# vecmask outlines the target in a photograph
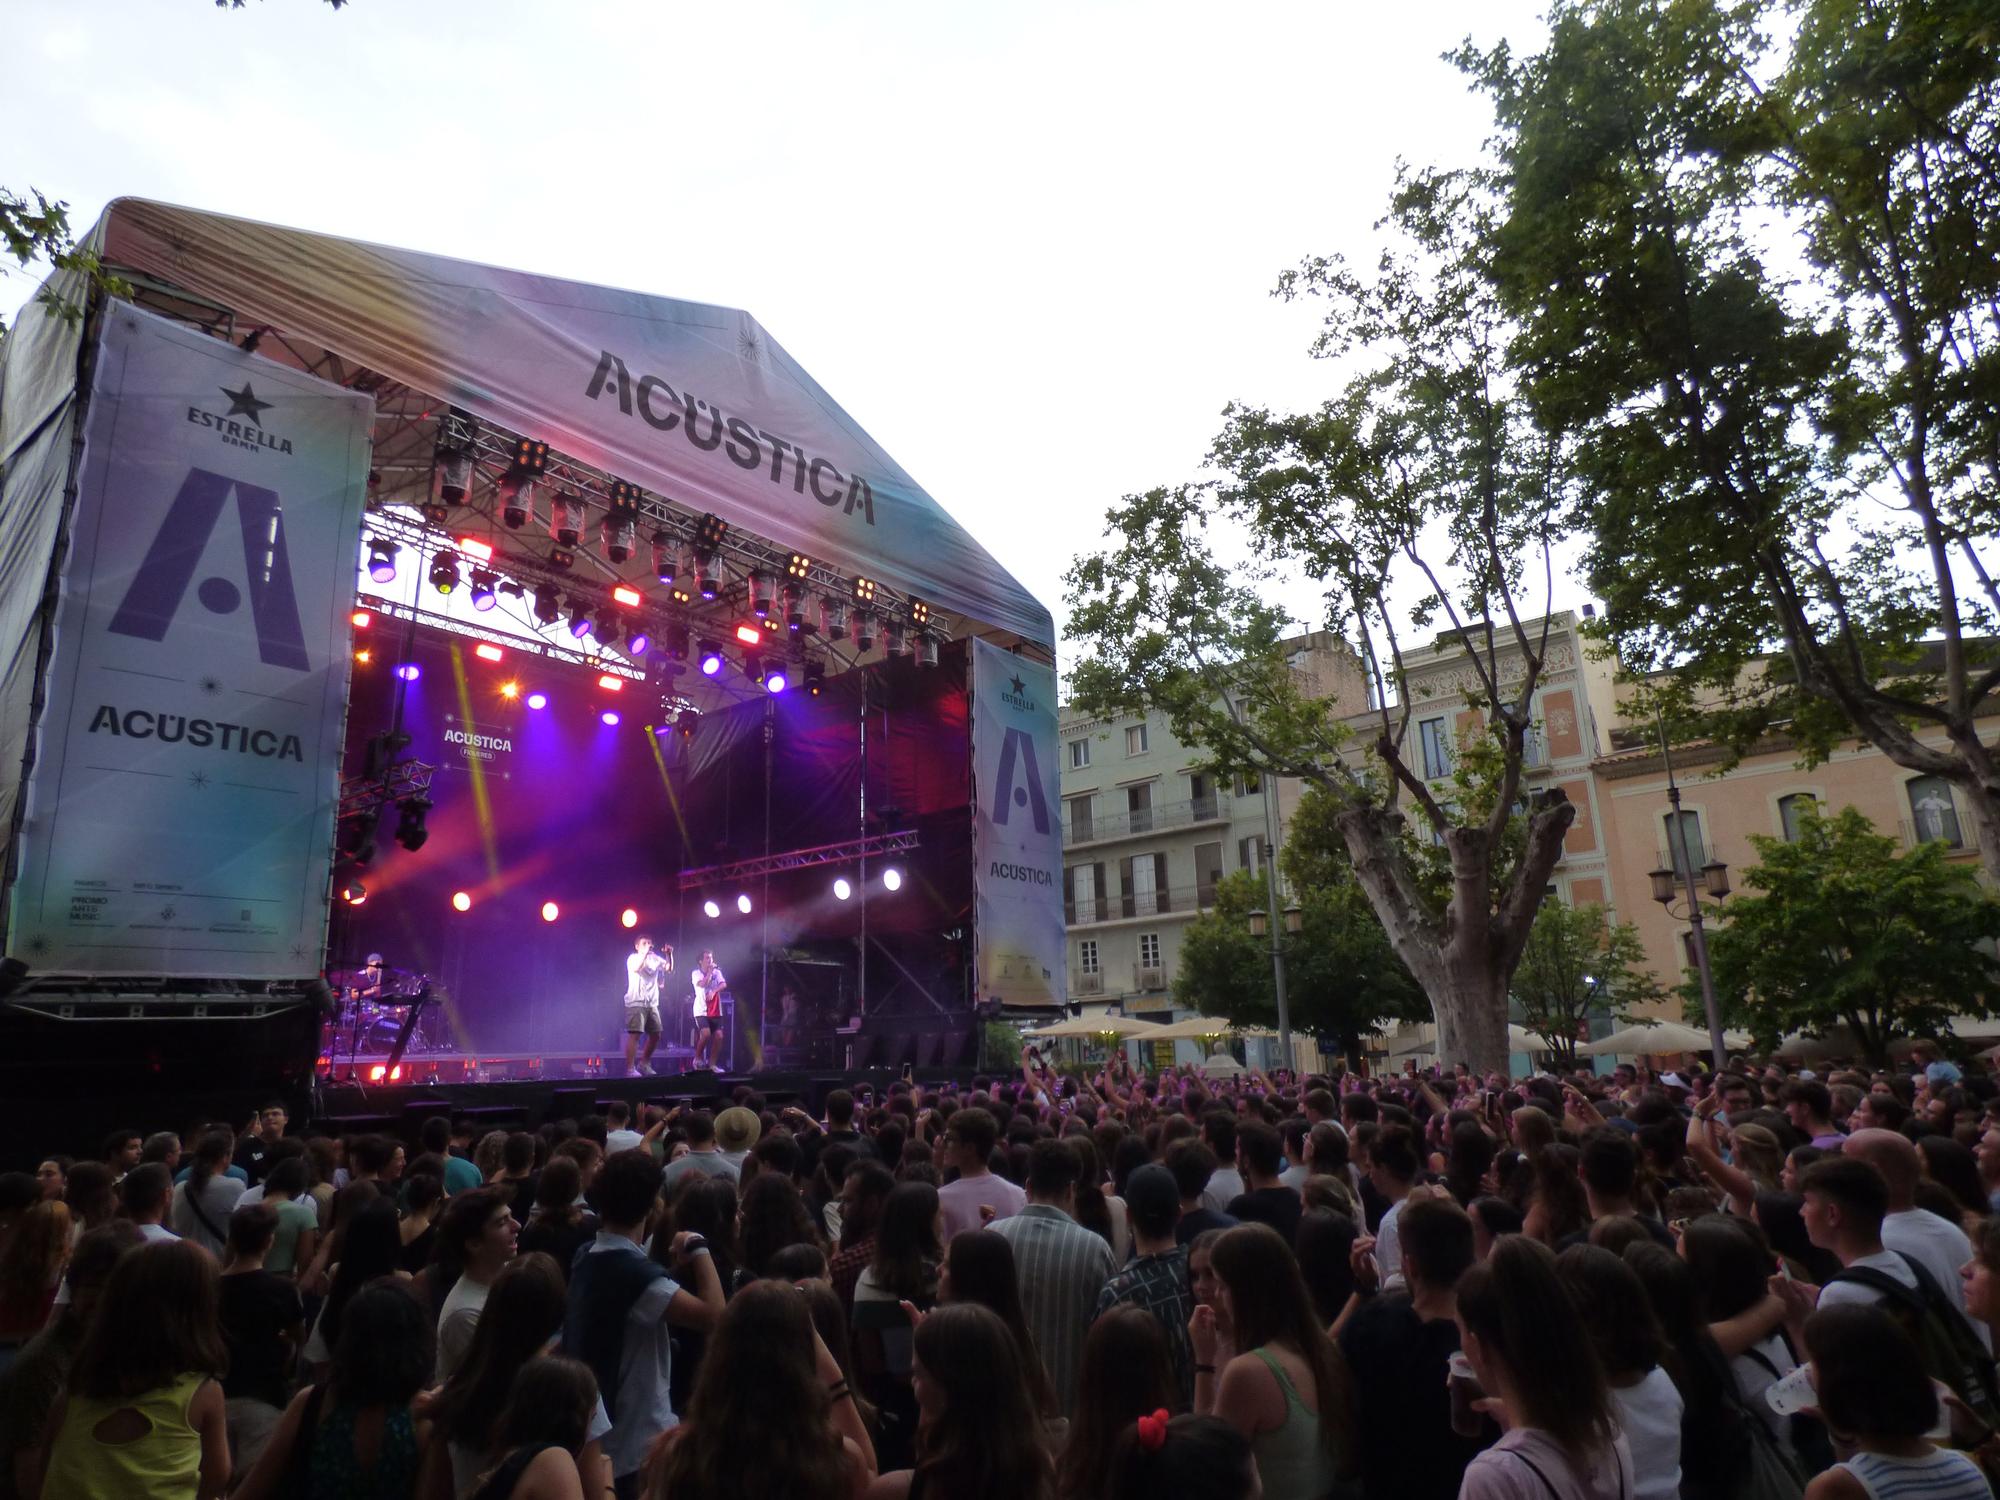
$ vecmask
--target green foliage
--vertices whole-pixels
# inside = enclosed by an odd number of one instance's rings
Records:
[[[1022,1028],[1013,1022],[995,1019],[984,1022],[981,1029],[979,1047],[979,1067],[983,1072],[1012,1071],[1020,1067],[1020,1056],[1024,1038]]]
[[[68,205],[31,188],[24,196],[0,188],[0,246],[23,267],[45,259],[54,270],[80,273],[91,286],[113,295],[129,294],[129,284],[105,273],[97,253],[76,247],[68,219]],[[83,307],[48,285],[38,291],[36,302],[48,313],[73,324],[82,317]]]
[[[1609,923],[1607,909],[1594,903],[1571,907],[1550,899],[1539,910],[1513,981],[1513,995],[1522,1012],[1522,1024],[1548,1041],[1563,1069],[1574,1068],[1581,1026],[1593,1013],[1604,1012],[1619,1021],[1661,993],[1646,963],[1643,945],[1633,923]]]
[[[1951,778],[1986,829],[2000,813],[2000,769],[1973,721],[2000,683],[2000,597],[1988,565],[2000,503],[2000,19],[1986,0],[1558,0],[1539,56],[1464,48],[1457,59],[1494,101],[1505,198],[1490,261],[1507,306],[1523,325],[1518,367],[1541,420],[1572,436],[1591,589],[1607,603],[1607,631],[1629,671],[1672,673],[1660,696],[1683,732],[1712,734],[1739,753],[1779,726],[1812,759],[1856,731],[1905,767]],[[1949,745],[1919,739],[1920,728],[1944,729]]]
[[[1752,835],[1761,862],[1743,874],[1751,894],[1732,898],[1723,908],[1724,926],[1710,938],[1711,963],[1725,1022],[1747,1028],[1767,1047],[1785,1033],[1847,1024],[1875,1062],[1886,1061],[1888,1042],[1900,1036],[1936,1036],[1949,1015],[1988,1013],[2000,975],[1992,950],[2000,934],[2000,906],[1965,866],[1949,863],[1942,843],[1926,843],[1906,853],[1851,806],[1826,819],[1809,813],[1801,819],[1797,842]]]

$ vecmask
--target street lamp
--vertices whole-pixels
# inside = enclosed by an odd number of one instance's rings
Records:
[[[1253,938],[1269,938],[1273,966],[1275,995],[1278,1018],[1280,1049],[1286,1067],[1293,1067],[1283,937],[1297,937],[1303,928],[1303,909],[1298,903],[1289,903],[1281,909],[1282,934],[1271,926],[1268,911],[1262,907],[1247,912],[1248,930]],[[1274,905],[1276,898],[1274,868],[1269,875]]]
[[[1660,714],[1656,706],[1656,726],[1668,781],[1671,827],[1668,852],[1674,868],[1657,868],[1649,872],[1652,898],[1673,915],[1678,886],[1684,883],[1692,943],[1710,1038],[1713,1070],[1719,1075],[1727,1066],[1726,1049],[1705,935],[1702,898],[1705,893],[1719,901],[1730,892],[1726,864],[1714,859],[1701,866],[1702,889],[1696,887],[1696,873],[1688,854],[1681,809],[1681,799]]]

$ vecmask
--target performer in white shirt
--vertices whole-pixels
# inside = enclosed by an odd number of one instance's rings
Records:
[[[625,1060],[627,1077],[653,1073],[652,1059],[661,1036],[662,1024],[659,1009],[661,976],[672,969],[671,945],[658,952],[651,937],[638,937],[635,942],[635,950],[626,961],[628,981],[624,999],[625,1013]],[[643,1059],[635,1064],[635,1050],[642,1034],[645,1041]]]
[[[721,1042],[722,1012],[721,999],[726,983],[723,973],[715,966],[712,952],[705,951],[701,954],[694,977],[693,1009],[694,1041],[692,1069],[713,1068]]]

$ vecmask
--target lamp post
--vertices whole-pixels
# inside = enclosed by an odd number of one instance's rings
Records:
[[[1283,933],[1271,925],[1266,909],[1254,909],[1247,914],[1250,934],[1258,939],[1269,935],[1272,961],[1281,1053],[1287,1068],[1293,1067],[1291,1033],[1288,1008],[1283,938],[1298,935],[1302,929],[1303,908],[1293,902],[1282,909]],[[1275,866],[1267,864],[1270,898],[1274,908],[1277,900]]]
[[[1701,896],[1704,892],[1720,901],[1729,894],[1726,863],[1714,859],[1701,866],[1703,887],[1698,890],[1682,823],[1681,800],[1661,717],[1656,707],[1656,725],[1667,777],[1671,817],[1668,853],[1674,868],[1657,868],[1649,873],[1653,898],[1672,915],[1678,884],[1684,884],[1691,930],[1691,943],[1698,973],[1710,1039],[1713,1071],[1718,1075],[1726,1068],[1726,1049],[1705,935]]]

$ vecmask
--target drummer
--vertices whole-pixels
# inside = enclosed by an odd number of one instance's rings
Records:
[[[364,967],[356,974],[354,992],[356,999],[364,1002],[379,1000],[384,990],[384,978],[383,955],[371,952],[367,957]]]

